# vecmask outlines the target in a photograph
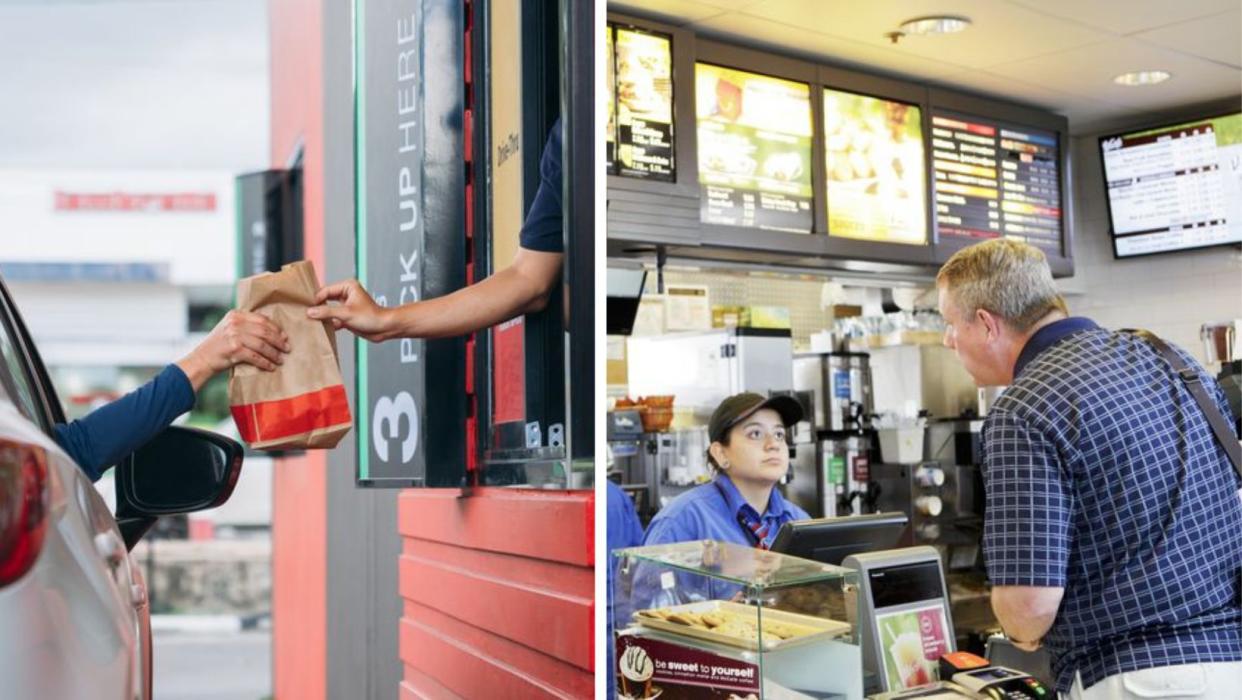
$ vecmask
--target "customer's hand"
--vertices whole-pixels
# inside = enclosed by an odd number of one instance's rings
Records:
[[[379,342],[392,337],[390,333],[391,318],[388,309],[378,305],[357,280],[352,279],[330,285],[320,289],[315,298],[316,306],[307,309],[308,318],[326,321],[330,320],[336,329],[346,329],[361,337],[373,342]],[[334,306],[327,305],[327,301],[335,301],[339,304]]]
[[[242,363],[249,364],[265,371],[272,371],[283,362],[283,355],[291,350],[287,335],[271,320],[259,314],[236,310],[227,313],[206,338],[185,357],[177,363],[185,373],[196,391],[214,374]]]

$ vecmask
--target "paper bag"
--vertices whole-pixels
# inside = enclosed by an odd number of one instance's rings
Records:
[[[352,418],[339,365],[335,344],[335,333],[330,323],[308,319],[305,310],[313,304],[319,286],[312,263],[306,260],[286,265],[277,273],[265,273],[239,280],[237,291],[237,309],[265,315],[287,334],[292,349],[275,371],[265,371],[247,364],[238,364],[231,370],[228,391],[232,415],[243,439],[255,449],[325,449],[334,447],[352,426]]]

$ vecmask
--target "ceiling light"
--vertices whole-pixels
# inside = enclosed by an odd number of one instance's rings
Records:
[[[1112,80],[1115,84],[1126,86],[1142,86],[1153,85],[1164,82],[1171,78],[1170,72],[1159,70],[1152,70],[1150,71],[1137,71],[1125,73],[1117,76]]]
[[[904,22],[900,25],[903,32],[907,34],[916,35],[947,34],[964,31],[972,23],[968,17],[959,16],[935,15],[916,18]]]

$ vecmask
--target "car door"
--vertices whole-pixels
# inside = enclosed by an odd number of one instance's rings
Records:
[[[145,589],[130,560],[111,510],[81,469],[56,445],[54,426],[65,418],[47,373],[4,284],[0,280],[0,388],[21,417],[8,413],[0,425],[7,438],[41,446],[46,452],[55,501],[48,515],[47,538],[31,576],[44,609],[42,616],[32,620],[26,649],[14,642],[15,664],[30,654],[57,666],[55,682],[66,697],[147,698],[149,688],[147,657],[149,630]]]

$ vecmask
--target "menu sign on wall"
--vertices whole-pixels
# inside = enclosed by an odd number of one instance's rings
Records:
[[[673,102],[671,41],[666,35],[627,27],[613,27],[610,57],[609,75],[615,79],[615,159],[615,172],[620,175],[667,181],[674,181]],[[610,108],[609,125],[613,124],[614,116]]]
[[[1006,126],[972,117],[935,114],[932,119],[932,141],[938,233],[943,238],[987,239],[1002,236],[1023,240],[1055,255],[1061,255],[1061,216],[1057,135],[1051,132]]]
[[[614,30],[612,26],[607,24],[605,34],[606,56],[606,81],[605,85],[606,103],[606,122],[605,129],[606,143],[605,147],[606,167],[606,172],[611,175],[616,173],[615,161],[616,139],[616,94],[614,44]]]
[[[927,243],[926,186],[921,111],[917,106],[847,92],[825,89],[824,93],[828,226],[828,235],[870,241],[922,245]]]
[[[811,170],[811,147],[812,125],[809,85],[752,73],[701,63],[696,64],[696,102],[701,219],[705,223],[809,233],[813,225]]]
[[[1242,165],[1242,113],[1217,118],[1101,139],[1101,148],[1116,249],[1118,257],[1242,242]]]

